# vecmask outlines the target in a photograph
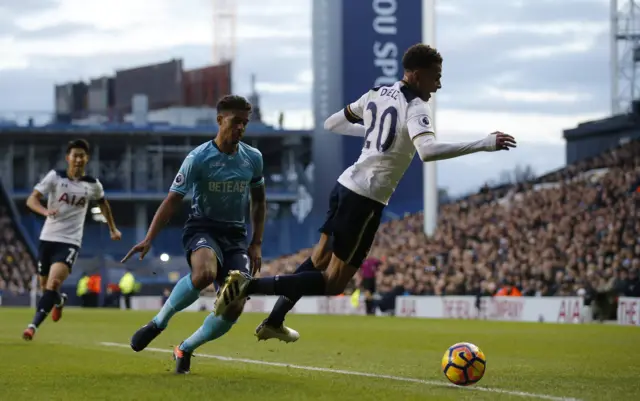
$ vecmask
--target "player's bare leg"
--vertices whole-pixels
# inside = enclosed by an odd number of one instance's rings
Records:
[[[294,342],[298,340],[300,336],[298,332],[284,325],[285,316],[294,306],[300,298],[290,299],[281,295],[269,316],[256,328],[255,335],[259,340],[277,339],[286,342]],[[295,270],[294,274],[307,271],[324,270],[328,267],[332,255],[331,250],[331,238],[326,234],[322,233],[319,242],[314,248],[311,257],[306,260]]]
[[[342,294],[346,288],[348,284],[358,271],[359,267],[350,265],[335,255],[333,253],[328,267],[324,273],[326,284],[325,291],[325,295],[333,296]]]
[[[217,259],[212,249],[205,247],[192,251],[190,258],[192,268],[190,274],[184,277],[176,283],[169,297],[158,314],[151,321],[141,328],[132,336],[130,345],[133,350],[137,352],[141,351],[147,347],[167,326],[171,318],[178,312],[186,308],[195,302],[199,297],[200,292],[212,283],[216,276],[217,268]]]
[[[239,299],[238,301],[229,305],[224,314],[217,316],[212,313],[206,317],[201,327],[197,329],[194,333],[174,348],[173,357],[176,362],[175,373],[180,374],[185,374],[190,372],[191,358],[196,349],[206,343],[221,337],[227,333],[234,325],[242,313],[246,299]],[[229,263],[233,266],[241,266],[246,265],[246,254],[238,254],[231,256],[225,256],[225,264]],[[215,253],[211,256],[215,258]]]
[[[60,319],[63,306],[66,299],[66,295],[62,296],[58,293],[62,284],[69,275],[69,266],[63,262],[53,263],[50,269],[48,277],[40,279],[41,286],[44,281],[44,291],[38,303],[33,321],[23,332],[23,338],[26,340],[32,340],[38,327],[40,326],[47,316],[53,309],[52,318],[55,322]]]

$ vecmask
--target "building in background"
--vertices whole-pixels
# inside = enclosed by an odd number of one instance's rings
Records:
[[[147,121],[175,125],[184,124],[188,126],[211,124],[215,122],[215,115],[212,111],[220,98],[232,92],[231,63],[227,62],[184,71],[182,59],[174,59],[169,61],[126,69],[117,70],[114,75],[90,79],[88,83],[82,82],[71,82],[55,86],[55,122],[65,124],[71,123],[88,125],[110,122],[133,121],[132,114],[134,106],[134,99],[144,97],[144,107],[149,113]]]
[[[117,113],[122,116],[132,111],[133,99],[135,95],[143,95],[147,97],[149,109],[154,110],[183,105],[184,101],[183,78],[183,64],[181,59],[175,59],[167,62],[116,71],[115,78],[115,108]]]
[[[215,109],[218,100],[225,95],[232,93],[231,86],[231,63],[224,63],[219,65],[211,65],[206,67],[184,71],[182,87],[183,91],[183,101],[182,105],[186,107],[198,107],[207,106]]]

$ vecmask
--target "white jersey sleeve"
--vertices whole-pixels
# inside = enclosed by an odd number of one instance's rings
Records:
[[[35,185],[34,189],[41,194],[46,196],[50,194],[55,191],[57,181],[59,177],[55,170],[50,170],[42,179],[42,180]]]
[[[101,183],[97,178],[96,182],[91,185],[91,189],[90,194],[92,200],[97,201],[102,200],[105,196],[103,185]]]
[[[368,93],[363,94],[359,99],[354,102],[347,105],[344,110],[345,115],[348,121],[355,124],[358,123],[362,123],[364,118],[364,112],[370,92],[366,92]]]
[[[411,139],[412,140],[422,134],[434,134],[435,132],[432,120],[431,111],[429,105],[425,102],[417,99],[408,104],[407,115],[407,122],[406,122],[408,133]]]

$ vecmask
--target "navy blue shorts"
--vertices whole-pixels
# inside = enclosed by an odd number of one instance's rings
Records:
[[[333,238],[333,253],[342,260],[351,266],[359,267],[367,256],[375,238],[376,233],[380,223],[385,205],[376,201],[358,194],[337,182],[331,193],[329,208],[325,222],[321,227],[319,231]]]
[[[56,263],[62,263],[66,264],[71,272],[78,255],[79,250],[78,246],[66,243],[47,241],[41,240],[39,244],[37,273],[41,276],[48,276],[52,265]]]
[[[207,248],[212,249],[216,256],[218,261],[218,270],[216,276],[216,283],[221,286],[230,271],[237,270],[251,276],[250,260],[247,251],[248,246],[245,236],[237,235],[222,235],[217,233],[212,230],[207,230],[200,228],[186,228],[183,233],[183,245],[185,250],[187,261],[191,268],[190,258],[192,253],[198,249],[203,248]]]

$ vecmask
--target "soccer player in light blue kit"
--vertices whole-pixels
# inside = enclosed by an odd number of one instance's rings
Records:
[[[250,277],[261,268],[261,245],[263,236],[266,205],[262,155],[258,150],[241,142],[251,111],[251,105],[241,96],[226,96],[217,103],[219,131],[214,140],[204,143],[189,153],[176,176],[166,198],[156,212],[145,239],[131,249],[123,259],[123,263],[136,253],[140,253],[141,260],[149,250],[152,242],[163,226],[180,206],[184,196],[193,189],[193,198],[191,211],[183,231],[183,243],[191,273],[178,281],[161,310],[150,322],[138,330],[131,339],[131,348],[137,352],[143,350],[166,328],[171,317],[197,300],[201,291],[215,281],[221,286],[229,271],[238,270]],[[244,302],[238,302],[226,313],[220,316],[208,315],[199,329],[173,350],[176,363],[176,373],[189,373],[192,352],[202,344],[220,337],[229,331],[242,312]],[[251,243],[247,244],[246,213],[250,194],[252,234]]]

